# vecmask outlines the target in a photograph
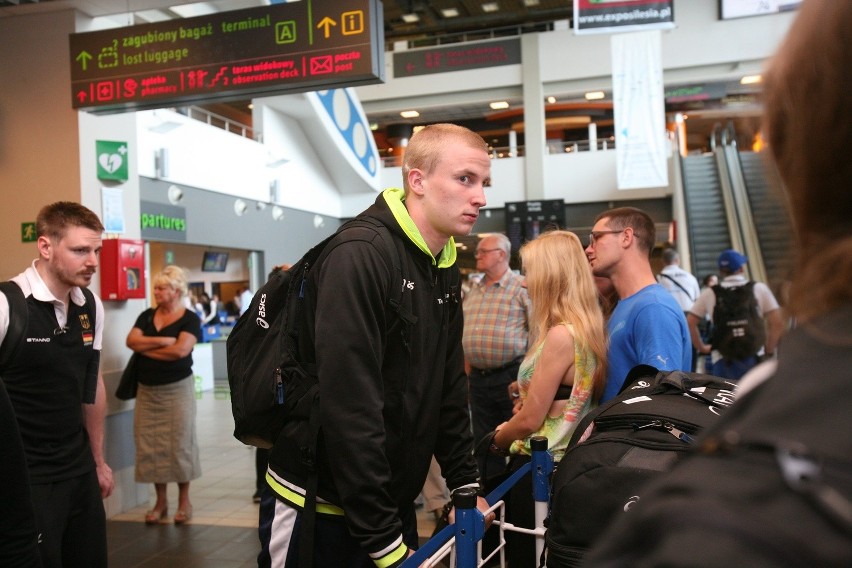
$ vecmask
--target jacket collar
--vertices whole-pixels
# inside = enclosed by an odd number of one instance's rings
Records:
[[[457,254],[454,240],[451,236],[441,251],[438,260],[433,256],[421,234],[419,229],[411,218],[404,204],[404,190],[397,188],[390,188],[383,191],[382,196],[400,227],[405,234],[417,247],[431,258],[432,264],[440,268],[448,268],[456,262]]]

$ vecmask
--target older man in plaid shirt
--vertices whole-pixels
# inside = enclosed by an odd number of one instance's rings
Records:
[[[529,317],[531,305],[527,291],[523,284],[523,277],[509,269],[511,245],[506,235],[494,233],[484,236],[479,242],[475,253],[477,270],[485,274],[464,297],[463,308],[465,318],[463,344],[470,385],[470,401],[474,437],[477,442],[503,422],[511,418],[513,405],[508,393],[508,385],[516,380],[519,366],[529,344]],[[506,466],[504,458],[490,455],[477,457],[482,477],[489,477],[502,472]]]

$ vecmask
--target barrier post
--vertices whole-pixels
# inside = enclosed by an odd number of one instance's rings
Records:
[[[547,437],[535,436],[529,441],[532,452],[531,467],[532,482],[535,513],[535,528],[544,530],[544,522],[548,515],[550,492],[550,484],[549,479],[554,467],[553,456],[547,451],[548,443]],[[536,567],[544,549],[544,534],[535,534]]]
[[[461,488],[453,493],[453,504],[455,508],[455,542],[458,568],[476,568],[478,564],[478,550],[477,543],[482,538],[484,531],[484,516],[477,508],[477,491],[472,488]]]

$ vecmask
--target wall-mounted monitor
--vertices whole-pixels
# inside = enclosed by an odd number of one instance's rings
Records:
[[[202,266],[201,270],[204,272],[223,272],[226,270],[228,259],[228,252],[218,251],[205,251],[203,257]]]
[[[513,256],[515,256],[523,243],[533,239],[546,230],[565,229],[565,202],[561,199],[515,202],[506,202],[505,209],[506,234],[511,243]]]

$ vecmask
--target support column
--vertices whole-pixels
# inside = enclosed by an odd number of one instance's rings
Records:
[[[544,160],[546,153],[545,106],[541,72],[541,61],[539,39],[539,34],[521,34],[522,76],[524,113],[525,152],[525,194],[527,200],[539,200],[544,199]]]
[[[596,123],[590,122],[588,127],[589,151],[597,151],[597,130]]]
[[[508,131],[508,136],[509,152],[511,157],[518,157],[517,136],[517,132],[513,130]]]

